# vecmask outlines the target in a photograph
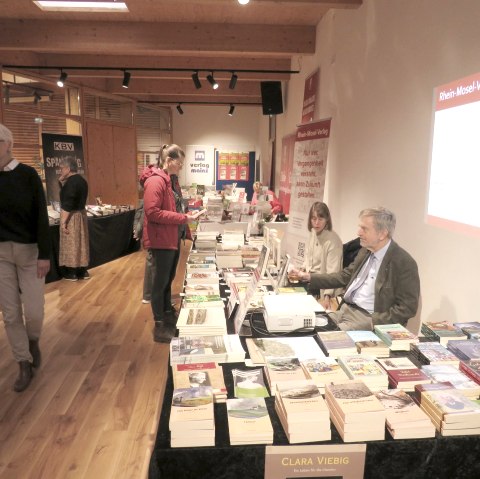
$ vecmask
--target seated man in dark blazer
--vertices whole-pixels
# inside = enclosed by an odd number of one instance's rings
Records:
[[[313,274],[298,272],[299,280],[310,281],[311,288],[345,288],[344,299],[338,311],[332,312],[330,316],[342,330],[372,330],[376,324],[399,323],[405,326],[408,320],[416,314],[419,302],[420,284],[417,265],[414,259],[392,239],[396,221],[394,213],[384,208],[371,208],[360,211],[358,234],[362,248],[352,263],[338,273],[324,274]]]

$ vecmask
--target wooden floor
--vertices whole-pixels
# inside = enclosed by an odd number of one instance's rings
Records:
[[[46,312],[41,345],[43,364],[26,391],[17,394],[11,390],[19,368],[12,357],[3,326],[0,329],[0,479],[133,478],[147,478],[149,458],[154,444],[168,364],[168,345],[153,342],[152,335],[153,320],[150,305],[141,303],[145,252],[141,251],[91,270],[91,280],[75,282],[60,281],[46,285]],[[183,270],[178,269],[177,276],[183,279]],[[180,285],[176,282],[173,292],[178,292]]]

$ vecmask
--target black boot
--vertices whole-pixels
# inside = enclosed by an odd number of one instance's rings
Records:
[[[166,324],[162,321],[155,321],[155,324],[153,332],[153,337],[155,342],[165,343],[169,343],[175,334],[176,328],[173,326]]]
[[[41,364],[41,352],[39,348],[39,341],[37,340],[29,340],[29,349],[30,353],[32,356],[32,367],[35,368],[39,368]]]
[[[13,390],[16,392],[21,392],[25,390],[29,385],[33,377],[32,364],[28,361],[21,361],[18,363],[20,368],[19,375],[14,383]]]

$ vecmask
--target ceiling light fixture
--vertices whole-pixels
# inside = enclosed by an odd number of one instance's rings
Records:
[[[235,88],[238,78],[238,76],[234,73],[236,72],[232,72],[232,74],[229,85],[229,89],[233,89],[232,90]]]
[[[88,12],[127,12],[129,11],[125,2],[109,1],[63,1],[53,0],[49,1],[43,0],[33,0],[33,3],[39,7],[42,11],[65,11]]]
[[[218,89],[219,85],[215,80],[213,76],[213,72],[212,70],[211,74],[207,75],[207,79],[210,84],[211,84],[213,89],[215,90]]]
[[[183,112],[184,114],[182,107],[181,109],[181,104],[179,103],[176,108],[179,114],[182,115],[183,115]]]
[[[68,74],[62,70],[61,69],[61,73],[59,78],[57,81],[57,85],[60,87],[64,87],[64,84],[68,76]]]
[[[228,114],[229,116],[233,116],[235,108],[236,107],[232,104],[231,103],[230,108]]]
[[[238,0],[238,3],[242,5],[245,5],[249,3],[249,0]]]
[[[195,71],[192,75],[192,79],[196,89],[200,89],[202,86],[199,78],[199,74],[198,71]]]
[[[128,89],[131,76],[131,73],[125,70],[124,71],[124,75],[122,85],[122,87]]]
[[[33,100],[35,105],[37,105],[40,100],[41,102],[41,95],[36,91],[34,91],[33,96]]]

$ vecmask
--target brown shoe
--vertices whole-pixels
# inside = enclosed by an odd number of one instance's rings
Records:
[[[32,356],[32,367],[35,368],[39,368],[41,364],[42,357],[41,356],[41,352],[39,348],[39,341],[37,340],[29,340],[29,349],[30,353]]]
[[[33,377],[32,364],[28,361],[21,361],[18,363],[20,368],[19,375],[14,383],[13,390],[16,392],[21,392],[25,390],[29,386],[31,381]]]

